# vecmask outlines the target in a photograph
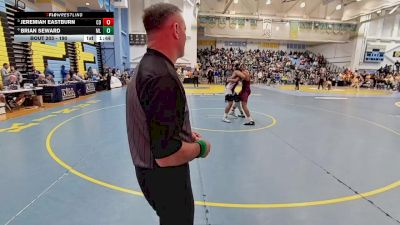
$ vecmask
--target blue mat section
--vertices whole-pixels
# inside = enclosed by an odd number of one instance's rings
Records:
[[[249,106],[257,125],[251,128],[242,125],[244,119],[233,119],[231,124],[221,122],[224,104],[224,96],[188,96],[192,124],[212,145],[212,152],[208,158],[191,161],[191,175],[194,197],[199,201],[246,204],[253,203],[289,203],[319,201],[353,195],[374,190],[400,180],[398,173],[400,169],[398,149],[400,145],[400,108],[395,106],[396,98],[355,98],[331,101],[305,97],[286,95],[268,90],[253,88],[254,95],[249,98]],[[127,189],[139,191],[127,143],[125,119],[125,89],[115,89],[108,92],[100,92],[91,99],[0,123],[0,202],[6,203],[0,205],[0,224],[76,224],[80,225],[105,224],[138,224],[143,225],[158,224],[157,217],[143,197],[125,193],[94,184],[71,173],[54,161],[47,152],[46,140],[50,132],[55,131],[49,143],[57,157],[78,171],[98,180]],[[253,209],[196,206],[195,224],[221,224],[232,225],[255,224],[350,224],[383,225],[396,224],[395,220],[400,218],[399,187],[368,198],[341,203],[297,208],[275,208]],[[13,126],[24,126],[32,123],[36,124],[15,133],[1,130]],[[272,117],[276,120],[276,125],[267,127],[273,122]],[[63,122],[59,128],[52,130]],[[386,216],[382,210],[391,216]]]

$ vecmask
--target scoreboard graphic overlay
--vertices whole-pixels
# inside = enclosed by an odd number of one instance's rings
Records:
[[[15,29],[14,42],[46,42],[50,41],[63,42],[114,42],[114,16],[112,12],[17,12],[15,15]]]

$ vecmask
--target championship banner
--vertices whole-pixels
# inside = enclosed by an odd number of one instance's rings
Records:
[[[266,38],[271,38],[272,34],[272,20],[270,19],[263,19],[263,33]]]
[[[293,39],[297,39],[298,37],[299,26],[299,22],[290,22],[290,38]]]

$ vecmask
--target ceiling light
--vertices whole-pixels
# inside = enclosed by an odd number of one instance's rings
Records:
[[[280,27],[278,26],[277,25],[276,30],[279,31]]]
[[[342,7],[341,3],[340,5],[339,3],[336,7],[336,10],[340,10]]]
[[[270,5],[271,4],[271,0],[267,0],[266,3],[266,5]]]
[[[234,4],[238,4],[239,0],[234,0]]]
[[[357,2],[361,2],[363,0],[356,0]]]
[[[399,5],[395,7],[388,13],[391,14],[397,10],[399,6]]]
[[[379,14],[383,11],[379,10],[378,9],[377,14]]]
[[[301,8],[304,8],[306,4],[305,2],[302,2],[300,5]]]
[[[88,2],[86,2],[86,6],[89,6],[91,4]]]

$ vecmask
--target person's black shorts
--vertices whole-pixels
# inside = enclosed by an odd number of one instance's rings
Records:
[[[225,102],[230,102],[234,101],[234,95],[230,94],[226,95],[225,96]]]
[[[241,100],[241,99],[240,95],[239,95],[235,93],[233,96],[234,99],[232,99],[236,102],[240,102]]]

